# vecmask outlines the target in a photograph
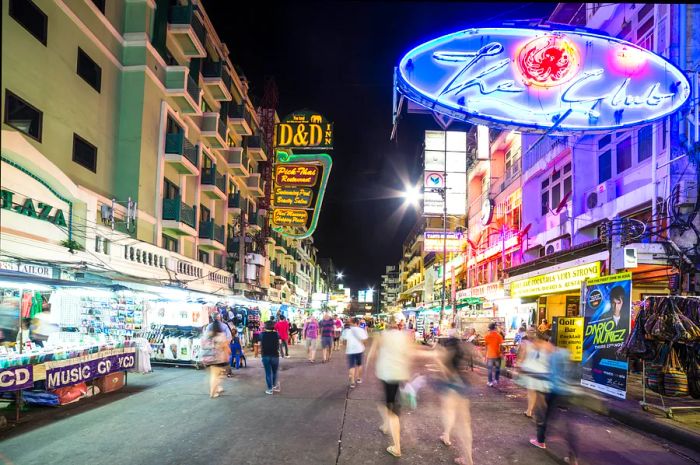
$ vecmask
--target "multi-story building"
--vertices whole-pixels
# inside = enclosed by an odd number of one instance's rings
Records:
[[[269,264],[254,240],[267,219],[256,206],[265,189],[258,165],[270,156],[261,136],[261,125],[248,95],[248,84],[230,60],[228,47],[221,42],[200,2],[159,0],[54,2],[49,0],[13,0],[2,3],[2,40],[9,47],[3,47],[2,138],[2,254],[10,258],[86,266],[92,273],[131,276],[185,285],[211,293],[238,283],[240,291],[263,297]],[[28,211],[32,202],[44,210]],[[288,263],[288,273],[299,271]]]
[[[401,291],[399,272],[398,266],[394,265],[385,266],[385,274],[382,275],[382,280],[380,298],[380,308],[382,312],[388,312],[396,308],[399,294]]]
[[[424,280],[425,279],[424,256],[422,245],[425,222],[424,218],[419,218],[419,220],[408,235],[403,245],[403,254],[399,266],[401,290],[398,300],[402,307],[416,307],[425,301],[425,296],[426,290]]]

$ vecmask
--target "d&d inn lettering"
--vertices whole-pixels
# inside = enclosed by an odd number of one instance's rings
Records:
[[[48,204],[38,202],[26,196],[21,203],[15,199],[16,193],[2,189],[0,193],[1,208],[13,211],[23,215],[52,223],[58,226],[66,227],[67,225],[63,211]]]
[[[322,115],[316,113],[305,111],[289,114],[283,121],[277,125],[276,136],[276,146],[281,147],[332,147],[333,139],[333,124],[325,120]]]
[[[275,182],[276,186],[299,186],[312,187],[317,183],[319,171],[318,167],[305,165],[277,165],[275,168]]]

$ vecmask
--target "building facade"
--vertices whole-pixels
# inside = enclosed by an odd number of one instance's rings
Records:
[[[385,274],[382,275],[382,280],[380,296],[380,308],[381,312],[389,312],[396,309],[399,295],[401,291],[399,272],[398,266],[394,265],[385,266]]]

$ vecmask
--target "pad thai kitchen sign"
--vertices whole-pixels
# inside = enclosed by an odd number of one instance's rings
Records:
[[[648,123],[673,113],[687,102],[690,94],[689,80],[677,67],[664,58],[636,45],[601,33],[552,24],[551,28],[496,28],[470,29],[443,36],[414,48],[401,59],[398,70],[397,85],[399,91],[419,104],[455,119],[521,130],[545,131],[555,127],[553,133],[564,134],[579,131],[608,131]]]

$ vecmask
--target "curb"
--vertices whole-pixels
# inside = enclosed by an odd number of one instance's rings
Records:
[[[612,418],[636,430],[655,435],[659,437],[700,453],[700,433],[695,433],[686,429],[677,427],[658,421],[655,417],[641,413],[636,413],[612,404],[606,405],[606,399],[595,396],[591,396],[601,401],[592,403],[592,404],[600,404],[600,406],[590,405],[591,403],[586,403],[585,408],[595,413]],[[513,380],[513,372],[509,369],[502,369],[501,375]],[[486,366],[481,363],[477,363],[481,366]]]

